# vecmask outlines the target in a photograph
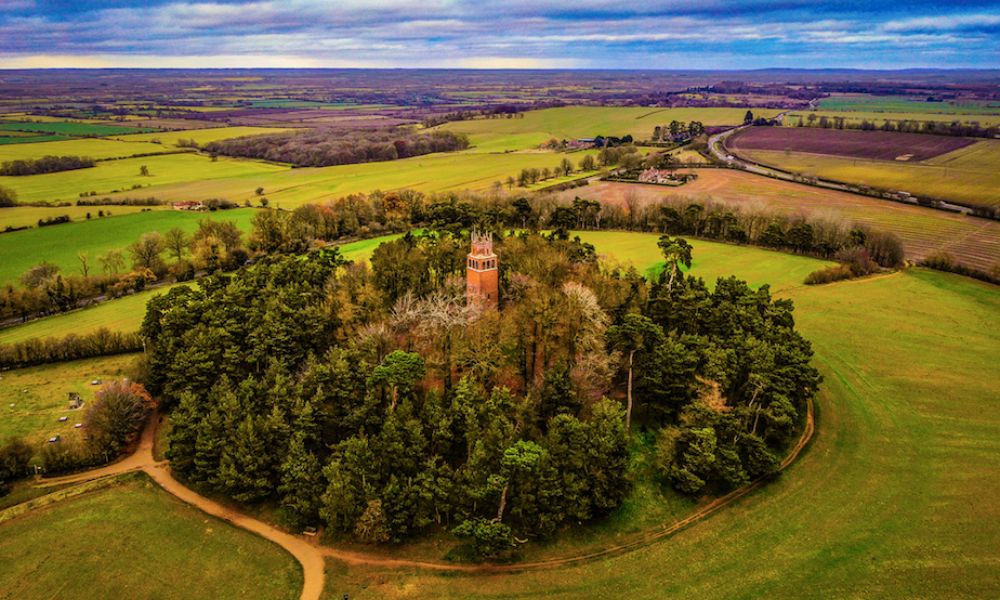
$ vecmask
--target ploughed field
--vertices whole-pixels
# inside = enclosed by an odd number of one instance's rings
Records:
[[[785,151],[874,160],[922,161],[974,144],[975,139],[938,135],[875,131],[828,129],[809,127],[750,127],[731,136],[727,141],[727,146],[736,151],[751,150]]]
[[[687,199],[700,202],[716,201],[755,210],[766,209],[789,214],[803,213],[867,225],[895,233],[903,242],[908,260],[918,260],[937,252],[947,252],[960,262],[981,269],[987,269],[1000,262],[1000,222],[805,185],[763,177],[739,171],[723,169],[700,169],[697,179],[679,187],[660,186],[611,182],[595,182],[585,187],[559,192],[560,197],[571,200],[576,196],[609,204],[624,205],[627,196],[634,195],[642,203],[653,203],[664,198]]]

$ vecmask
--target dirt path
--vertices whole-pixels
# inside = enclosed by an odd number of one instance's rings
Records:
[[[348,563],[392,567],[418,568],[437,571],[473,573],[509,573],[556,568],[621,554],[645,546],[674,534],[707,517],[764,485],[764,481],[758,481],[718,498],[681,520],[642,532],[627,542],[592,552],[571,556],[511,565],[464,565],[433,561],[395,559],[321,546],[302,537],[289,534],[263,522],[200,495],[173,478],[167,461],[156,461],[152,453],[156,419],[154,418],[144,432],[137,450],[133,455],[109,466],[74,475],[43,480],[39,485],[46,486],[84,482],[138,470],[144,471],[166,491],[183,501],[207,513],[276,543],[290,553],[302,565],[304,582],[300,600],[319,600],[323,592],[325,577],[325,556]],[[809,400],[806,425],[798,441],[782,462],[779,470],[785,470],[794,462],[811,439],[815,430],[813,401]]]

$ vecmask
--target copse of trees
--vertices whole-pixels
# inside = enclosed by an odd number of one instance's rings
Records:
[[[436,131],[421,134],[403,130],[353,131],[326,129],[317,129],[302,133],[250,136],[217,141],[205,145],[204,150],[214,154],[260,159],[306,167],[315,167],[394,160],[436,152],[461,150],[468,147],[467,136],[446,131]]]
[[[664,439],[660,460],[665,480],[686,493],[725,490],[775,470],[780,453],[795,433],[819,378],[808,365],[811,350],[792,328],[791,305],[735,280],[721,280],[711,293],[702,281],[681,275],[679,264],[690,263],[690,244],[672,237],[662,240],[668,268],[653,286],[632,269],[611,268],[598,262],[594,248],[558,231],[547,237],[527,232],[503,239],[499,231],[509,213],[464,204],[455,197],[392,207],[442,225],[380,245],[367,264],[346,264],[334,249],[319,249],[297,256],[269,255],[233,274],[208,276],[196,289],[180,287],[150,301],[141,331],[147,343],[143,380],[173,408],[169,455],[175,472],[188,480],[245,502],[276,501],[292,525],[325,522],[330,528],[369,543],[404,540],[434,530],[452,530],[479,557],[507,552],[518,538],[547,537],[570,523],[589,521],[618,507],[629,490],[627,428],[641,427]],[[463,300],[468,221],[494,230],[501,255],[501,312],[483,311]],[[255,231],[257,243],[296,252],[268,235]],[[281,226],[268,228],[287,231],[295,216],[288,216]]]
[[[58,172],[92,167],[96,164],[94,159],[88,157],[72,156],[53,156],[49,155],[36,159],[22,159],[3,162],[0,166],[0,176],[22,176]]]

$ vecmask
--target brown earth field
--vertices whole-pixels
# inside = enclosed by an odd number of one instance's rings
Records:
[[[698,179],[678,187],[608,182],[593,182],[589,186],[559,192],[557,196],[571,201],[576,196],[606,203],[623,205],[627,193],[634,193],[642,203],[651,203],[663,198],[684,198],[701,201],[709,200],[728,203],[738,207],[768,209],[787,214],[799,214],[840,219],[895,233],[903,242],[908,260],[918,260],[937,252],[945,251],[962,263],[982,270],[1000,262],[1000,222],[788,182],[728,169],[697,169]]]
[[[732,136],[725,144],[734,150],[770,150],[799,152],[856,158],[896,161],[898,157],[906,157],[906,161],[919,161],[941,155],[975,143],[974,139],[966,138],[912,133],[827,129],[811,127],[751,127]]]

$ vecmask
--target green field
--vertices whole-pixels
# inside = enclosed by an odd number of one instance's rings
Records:
[[[9,344],[33,338],[62,337],[70,333],[85,334],[104,328],[114,331],[131,332],[138,331],[144,317],[146,305],[150,299],[156,295],[164,293],[175,286],[171,285],[144,291],[109,301],[102,302],[89,307],[30,321],[17,326],[0,329],[0,344]],[[353,261],[367,261],[376,247],[383,242],[397,238],[401,234],[395,234],[345,244],[340,247],[343,257]]]
[[[925,196],[972,205],[1000,206],[1000,141],[987,140],[921,162],[873,161],[803,153],[775,151],[741,151],[741,155],[761,163],[773,165],[787,170],[844,182],[862,184],[892,190],[902,190],[917,196]]]
[[[146,475],[126,476],[108,487],[55,503],[0,526],[0,589],[5,599],[73,598],[77,600],[124,598],[135,600],[247,600],[298,599],[302,583],[301,569],[291,556],[273,544],[198,511],[158,488]]]
[[[131,142],[96,138],[78,139],[68,139],[64,137],[59,137],[59,141],[51,141],[43,143],[30,143],[0,146],[0,162],[23,159],[36,159],[45,156],[82,156],[98,159],[119,158],[142,154],[153,154],[169,152],[175,152],[176,149],[141,141]]]
[[[259,163],[274,170],[267,172],[255,172],[223,178],[198,179],[192,176],[188,182],[166,185],[158,185],[133,192],[124,192],[113,196],[153,195],[167,201],[209,198],[224,198],[241,203],[245,200],[255,200],[257,187],[262,186],[273,207],[292,208],[308,203],[317,203],[360,192],[387,191],[407,188],[427,192],[439,192],[468,190],[487,191],[495,181],[503,181],[509,176],[515,177],[524,168],[555,168],[566,155],[549,152],[528,152],[491,155],[471,152],[433,154],[392,161],[314,168],[290,169]],[[585,153],[578,152],[567,155],[578,164]]]
[[[747,246],[739,246],[702,240],[689,240],[694,248],[691,273],[705,279],[706,283],[713,286],[717,278],[733,275],[745,280],[754,288],[766,283],[771,286],[772,293],[779,292],[802,286],[806,275],[813,271],[834,263]],[[652,276],[663,267],[663,257],[650,251],[650,247],[655,248],[659,235],[655,234],[600,231],[573,232],[584,241],[593,244],[606,260],[634,265],[648,276]]]
[[[153,130],[124,126],[65,121],[52,121],[40,123],[30,122],[5,121],[0,123],[0,131],[21,131],[34,132],[75,137],[100,137],[133,133],[144,133]]]
[[[630,133],[636,140],[650,139],[656,125],[668,125],[673,119],[686,123],[696,119],[706,125],[742,124],[746,109],[728,108],[673,108],[573,106],[525,112],[523,118],[501,119],[478,119],[448,123],[438,128],[467,134],[476,152],[499,152],[536,147],[552,138],[572,140],[580,138],[591,138],[600,135],[620,137]],[[754,110],[762,116],[771,116],[780,112],[772,109]]]
[[[238,137],[277,133],[291,130],[286,128],[277,128],[242,126],[224,127],[164,132],[146,134],[124,135],[116,136],[117,140],[132,142],[149,142],[153,140],[158,140],[165,146],[175,146],[180,139],[187,140],[193,139],[199,144],[205,144],[216,141]]]
[[[836,117],[844,118],[846,122],[858,124],[865,119],[879,127],[887,120],[894,123],[902,120],[913,121],[932,121],[947,124],[957,121],[964,123],[975,122],[983,126],[987,126],[1000,124],[1000,108],[996,114],[931,113],[925,112],[898,112],[863,110],[844,110],[790,111],[786,116],[783,123],[786,126],[797,126],[800,116],[804,125],[809,125],[808,118],[810,114],[815,114],[817,119],[814,124],[818,124],[818,118],[825,116],[832,121]]]
[[[910,96],[879,96],[864,94],[843,94],[821,99],[818,104],[819,108],[826,110],[843,111],[893,112],[904,113],[961,115],[1000,115],[1000,102],[967,101],[930,102]]]
[[[289,170],[284,167],[257,161],[220,158],[213,162],[209,157],[190,153],[177,153],[101,162],[92,168],[45,174],[14,177],[0,177],[0,185],[16,190],[19,202],[38,202],[75,201],[83,193],[96,192],[100,197],[121,191],[120,197],[147,197],[155,194],[147,188],[192,181],[207,182],[221,178],[246,177],[262,177],[270,173]],[[143,165],[147,166],[150,174],[146,177],[139,173]],[[207,200],[213,196],[196,196],[185,199]]]
[[[911,597],[983,598],[997,596],[1000,570],[1000,480],[996,476],[996,458],[1000,453],[1000,416],[995,405],[1000,389],[1000,331],[994,325],[1000,317],[1000,295],[995,287],[952,275],[917,269],[831,285],[787,287],[781,295],[795,300],[797,326],[812,341],[825,382],[818,399],[818,430],[809,450],[780,478],[732,506],[670,538],[617,557],[572,566],[517,574],[471,576],[329,562],[326,599],[407,598],[568,598],[612,596],[632,598],[694,597],[702,598]],[[646,254],[635,248],[623,250],[644,269],[659,260],[654,236],[649,236]]]
[[[28,144],[61,140],[66,140],[64,136],[40,134],[22,134],[19,132],[6,132],[6,134],[0,136],[0,146],[18,144]]]
[[[173,285],[143,291],[124,297],[99,303],[92,306],[31,321],[17,326],[0,329],[0,344],[9,344],[35,338],[62,337],[71,333],[83,335],[105,328],[113,331],[132,332],[138,331],[145,314],[146,305],[148,301],[158,294],[166,293]]]
[[[8,226],[15,227],[27,226],[32,227],[37,225],[38,220],[51,218],[64,215],[68,216],[73,220],[86,220],[86,216],[89,212],[94,219],[98,218],[98,211],[102,211],[106,214],[123,215],[141,212],[146,209],[161,210],[169,210],[169,206],[144,207],[140,206],[101,206],[93,207],[69,205],[71,206],[21,206],[4,208],[0,209],[0,231]]]
[[[99,386],[90,385],[95,378],[105,381],[126,376],[135,358],[135,354],[114,356],[45,365],[3,372],[0,386],[0,445],[15,437],[21,437],[32,443],[41,444],[54,435],[66,436],[75,434],[74,424],[83,421],[83,410],[69,410],[68,405],[68,392],[77,392],[85,402],[91,402]],[[69,417],[65,423],[58,420],[61,416]]]
[[[114,248],[124,249],[139,238],[144,232],[157,231],[164,233],[174,227],[179,227],[186,231],[191,232],[197,229],[198,221],[205,218],[235,221],[242,230],[249,231],[254,209],[236,209],[227,211],[205,212],[194,212],[162,210],[37,228],[0,235],[0,254],[4,259],[0,264],[0,284],[14,281],[30,267],[44,260],[59,266],[64,274],[79,274],[80,264],[76,254],[84,253],[89,257],[92,273],[101,270],[96,257]]]

